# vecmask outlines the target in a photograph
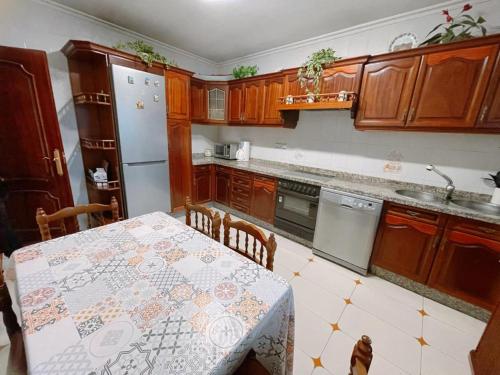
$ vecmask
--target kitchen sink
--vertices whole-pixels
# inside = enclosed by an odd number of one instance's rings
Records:
[[[456,205],[486,214],[495,215],[500,216],[500,205],[490,204],[492,203],[474,201],[461,199],[452,199],[451,202]]]
[[[430,202],[444,202],[444,199],[441,197],[431,193],[419,191],[401,189],[394,191],[398,194],[403,196],[412,198],[423,201]]]

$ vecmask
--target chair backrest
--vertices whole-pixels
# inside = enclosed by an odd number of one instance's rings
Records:
[[[265,233],[256,226],[250,223],[243,221],[232,221],[229,214],[226,213],[223,220],[224,230],[224,245],[236,251],[246,257],[265,267],[272,272],[273,269],[274,257],[277,246],[275,239],[274,234],[270,234],[269,238],[266,238]],[[231,245],[230,234],[230,228],[236,229],[235,244]],[[249,250],[249,235],[253,241]],[[240,232],[243,232],[243,238],[240,237]],[[244,240],[244,245],[239,243]],[[264,248],[266,253],[264,255]],[[265,266],[264,263],[264,257],[265,259]]]
[[[119,206],[115,197],[113,196],[109,205],[99,204],[95,203],[86,205],[80,205],[73,207],[66,207],[48,216],[42,208],[38,208],[36,214],[36,220],[39,227],[40,233],[43,241],[49,240],[52,238],[49,224],[53,222],[59,222],[59,228],[63,235],[67,233],[65,223],[64,224],[65,219],[72,218],[75,222],[76,228],[79,229],[77,216],[81,214],[87,214],[90,226],[91,220],[90,214],[95,213],[101,213],[101,223],[104,223],[104,219],[102,213],[110,210],[112,215],[110,222],[115,222],[119,220]]]
[[[370,337],[363,335],[359,341],[355,345],[352,354],[350,362],[350,371],[349,375],[367,375],[373,358],[372,350],[371,341]]]
[[[202,233],[206,235],[219,242],[220,242],[220,234],[221,220],[220,216],[218,212],[214,212],[208,208],[202,205],[196,205],[192,204],[189,196],[187,196],[185,202],[186,225],[190,226]],[[194,224],[191,215],[194,212]]]

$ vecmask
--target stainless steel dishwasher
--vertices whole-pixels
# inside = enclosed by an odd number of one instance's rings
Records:
[[[351,269],[362,274],[367,274],[368,266],[372,250],[373,242],[375,237],[383,201],[376,199],[325,188],[321,188],[319,205],[313,245],[313,253],[327,259]]]

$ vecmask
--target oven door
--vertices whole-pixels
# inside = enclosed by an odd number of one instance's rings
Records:
[[[300,194],[296,192],[283,189],[279,189],[277,194],[276,213],[276,217],[314,230],[318,207],[318,198]]]

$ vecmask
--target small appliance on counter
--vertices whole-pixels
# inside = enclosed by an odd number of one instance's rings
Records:
[[[250,159],[250,142],[246,141],[243,141],[239,143],[239,147],[236,153],[236,159],[239,161],[249,161]]]
[[[234,143],[229,143],[225,144],[215,144],[214,147],[214,157],[219,158],[231,160],[235,160],[236,159],[236,155],[238,148],[238,144]]]

